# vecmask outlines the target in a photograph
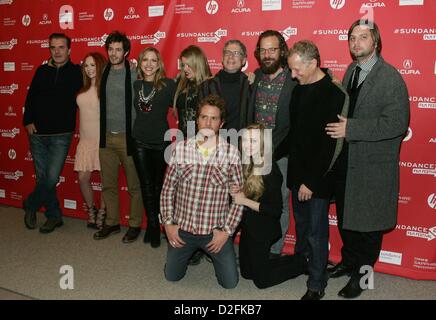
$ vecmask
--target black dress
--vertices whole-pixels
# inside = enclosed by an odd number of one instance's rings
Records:
[[[258,201],[260,203],[259,212],[256,212],[245,206],[241,226],[241,234],[239,246],[239,256],[241,276],[246,279],[251,279],[258,288],[265,288],[273,286],[300,275],[304,273],[307,265],[306,260],[302,255],[287,255],[276,258],[270,258],[270,248],[281,236],[280,218],[282,209],[282,199],[281,192],[282,176],[278,167],[274,161],[271,172],[267,175],[263,176],[264,188],[264,193]]]

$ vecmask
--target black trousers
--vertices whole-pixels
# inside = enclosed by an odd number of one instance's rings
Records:
[[[344,207],[345,183],[345,179],[335,179],[334,188],[334,194],[336,201],[336,209],[338,221],[338,228],[343,244],[341,251],[342,259],[342,263],[353,268],[353,276],[358,276],[361,267],[367,265],[373,267],[377,260],[381,250],[382,242],[385,231],[362,232],[347,230],[343,228]]]
[[[151,149],[146,147],[140,143],[136,141],[133,158],[140,182],[143,201],[147,216],[147,227],[152,226],[154,227],[159,225],[158,215],[160,211],[160,198],[166,166],[164,158],[164,153],[165,149],[159,150]]]
[[[256,286],[261,289],[270,287],[296,277],[304,273],[307,267],[306,259],[303,254],[290,255],[286,255],[276,258],[269,259],[270,252],[270,248],[274,241],[269,241],[262,238],[262,234],[251,235],[244,231],[244,227],[242,227],[239,248],[239,258],[241,277],[252,280]]]

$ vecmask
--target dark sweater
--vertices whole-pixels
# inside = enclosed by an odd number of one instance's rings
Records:
[[[291,107],[291,127],[289,141],[290,147],[287,182],[288,188],[299,188],[303,183],[314,193],[312,197],[325,198],[330,196],[331,191],[330,178],[330,174],[327,174],[335,151],[337,140],[328,136],[325,131],[326,124],[338,121],[337,115],[341,113],[344,103],[346,95],[332,82],[330,76],[324,76],[322,79],[314,83],[306,85],[297,85],[292,94]]]
[[[77,103],[76,102],[76,94],[82,86],[82,75],[80,66],[68,61],[66,64],[58,68],[54,66],[47,64],[38,67],[31,83],[26,99],[23,120],[24,126],[34,123],[37,131],[36,134],[55,134],[71,132],[75,131]]]
[[[150,112],[143,112],[138,108],[139,94],[143,84],[144,97],[147,97],[152,90],[154,84],[141,80],[135,81],[133,86],[134,90],[134,108],[136,112],[136,118],[133,126],[132,137],[151,148],[156,148],[161,149],[164,145],[164,137],[165,133],[169,128],[167,118],[168,109],[172,104],[175,91],[175,83],[172,79],[165,78],[164,80],[165,86],[160,90],[156,94],[152,100],[152,108]]]
[[[205,81],[201,84],[200,99],[210,94],[217,94],[225,101],[226,113],[226,118],[223,129],[234,129],[239,130],[247,126],[246,119],[246,115],[249,92],[248,78],[243,72],[229,73],[221,69],[214,77]]]
[[[264,241],[274,241],[281,237],[280,217],[282,210],[282,199],[281,188],[283,177],[276,163],[273,161],[271,173],[267,175],[263,176],[264,192],[258,201],[260,203],[259,212],[254,212],[249,208],[245,208],[241,224],[242,231],[250,234]]]

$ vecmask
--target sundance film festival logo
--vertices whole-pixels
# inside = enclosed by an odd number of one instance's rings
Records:
[[[0,171],[0,175],[3,175],[4,179],[9,180],[13,180],[17,181],[18,180],[22,177],[23,177],[23,172],[18,170],[14,172],[12,172]]]
[[[245,7],[245,1],[243,0],[237,0],[236,3],[236,8],[232,8],[231,12],[235,14],[244,13],[250,13],[252,9]]]
[[[165,39],[166,37],[166,33],[158,30],[158,31],[151,35],[142,35],[140,36],[141,40],[140,44],[151,44],[155,45],[160,42],[161,39]]]
[[[74,10],[72,6],[68,5],[64,5],[60,8],[59,13],[59,24],[61,29],[65,30],[70,29],[74,29]]]
[[[112,8],[106,8],[104,11],[103,15],[105,20],[107,21],[111,21],[114,17],[114,12]]]
[[[185,4],[176,4],[175,7],[175,14],[192,14],[194,10],[194,8],[193,6],[189,6],[189,7]]]
[[[290,37],[295,36],[296,36],[298,32],[298,29],[290,26],[287,28],[285,29],[281,32],[286,42]]]
[[[206,6],[205,8],[207,13],[211,15],[213,15],[217,13],[219,8],[218,2],[214,0],[213,0],[206,2]]]
[[[342,9],[344,6],[346,1],[344,0],[330,0],[330,5],[333,9],[338,10]]]
[[[436,164],[434,163],[424,163],[410,162],[400,161],[399,166],[400,164],[400,167],[412,169],[412,174],[417,175],[431,175],[436,177]]]
[[[413,133],[411,128],[409,127],[406,135],[403,140],[404,142],[408,142],[407,141],[411,140]]]
[[[29,26],[31,22],[31,18],[29,14],[28,16],[27,14],[23,16],[22,19],[22,24],[26,27],[28,27]]]
[[[403,68],[397,70],[403,75],[420,75],[421,73],[419,69],[414,69],[413,66],[413,61],[410,59],[405,59],[403,62]]]
[[[80,38],[74,38],[73,37],[72,42],[77,43],[83,42],[87,42],[87,46],[90,47],[101,47],[105,45],[105,42],[108,36],[109,35],[105,34],[101,36]]]
[[[428,241],[430,241],[436,238],[436,226],[434,226],[430,228],[420,226],[400,225],[397,224],[396,228],[397,230],[406,231],[406,236],[410,237],[426,239]]]
[[[130,7],[128,10],[128,15],[126,15],[124,16],[124,20],[127,20],[140,19],[140,15],[139,15],[134,12],[136,11],[134,7]]]
[[[227,35],[227,29],[222,29],[220,28],[214,32],[196,32],[188,33],[190,32],[184,33],[179,33],[177,34],[177,38],[197,38],[198,43],[199,42],[209,42],[216,43],[220,41],[222,37],[228,36]]]
[[[11,40],[7,41],[1,41],[0,44],[0,50],[9,50],[13,49],[15,45],[17,45],[18,42],[17,39],[13,38]]]
[[[13,138],[20,133],[20,129],[18,128],[14,128],[9,130],[5,129],[0,129],[1,136],[7,138]]]
[[[436,209],[436,194],[434,193],[429,196],[427,202],[428,200],[428,204],[430,208],[435,209]]]
[[[18,90],[18,84],[12,84],[8,86],[0,86],[0,94],[8,94],[10,95],[14,94],[15,90]]]
[[[417,34],[419,35],[423,35],[423,40],[429,41],[434,40],[436,40],[436,29],[434,28],[398,28],[394,30],[394,34],[409,35],[413,35]]]
[[[414,96],[410,96],[409,99],[410,103],[411,102],[417,103],[418,108],[425,109],[436,109],[436,98],[434,97],[426,97]]]
[[[348,39],[348,30],[346,29],[317,29],[313,31],[313,35],[329,36],[331,35],[338,36],[338,39],[343,41],[347,41]]]

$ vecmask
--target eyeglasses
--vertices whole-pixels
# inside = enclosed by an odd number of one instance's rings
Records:
[[[259,52],[262,56],[263,55],[267,52],[270,54],[273,54],[278,50],[280,49],[277,47],[276,48],[272,47],[273,48],[259,48]]]
[[[231,56],[238,57],[242,57],[245,55],[242,52],[238,51],[224,50],[223,52],[224,56]]]

